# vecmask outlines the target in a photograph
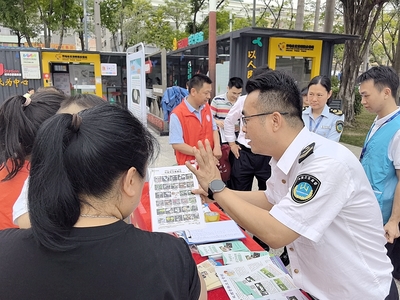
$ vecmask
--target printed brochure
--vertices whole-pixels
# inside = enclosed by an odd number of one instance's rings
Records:
[[[149,168],[149,187],[150,203],[152,227],[153,231],[164,232],[172,232],[182,230],[200,229],[205,227],[205,221],[200,196],[192,194],[191,190],[199,185],[196,178],[186,166],[171,166],[173,167],[153,168]]]
[[[282,299],[305,300],[307,299],[295,285],[292,278],[273,263],[269,256],[261,256],[261,257],[226,266],[216,266],[215,270],[225,289],[230,299],[240,300],[261,299],[278,300]]]

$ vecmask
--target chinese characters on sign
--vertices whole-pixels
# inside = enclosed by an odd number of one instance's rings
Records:
[[[247,79],[249,79],[253,74],[253,70],[257,68],[256,67],[254,63],[254,61],[256,58],[256,51],[255,49],[253,50],[248,50],[247,53],[248,62],[247,67]]]
[[[204,34],[202,31],[194,34],[191,34],[189,37],[181,39],[182,40],[177,41],[174,38],[173,45],[173,50],[181,49],[204,41]]]
[[[24,79],[41,79],[40,65],[39,58],[39,52],[20,52],[21,56],[20,55],[21,59],[22,73]]]
[[[23,85],[27,86],[28,84],[28,80],[21,80],[17,78],[13,78],[15,79],[8,78],[3,81],[4,80],[0,78],[0,86],[5,87],[12,87],[14,85],[16,87],[20,86],[18,85]]]

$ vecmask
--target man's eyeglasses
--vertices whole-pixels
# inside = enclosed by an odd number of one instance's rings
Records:
[[[247,125],[247,121],[248,119],[253,117],[269,115],[275,113],[273,112],[266,112],[264,113],[256,114],[248,116],[242,116],[242,122],[245,127]],[[286,115],[290,113],[287,112],[277,112],[282,115]]]

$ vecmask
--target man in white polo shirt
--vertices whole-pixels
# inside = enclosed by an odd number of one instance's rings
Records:
[[[199,141],[195,154],[199,168],[186,164],[196,176],[203,190],[208,190],[208,198],[215,200],[231,218],[244,228],[255,234],[273,248],[279,248],[287,245],[294,282],[300,288],[321,300],[354,299],[371,299],[399,300],[398,292],[391,273],[393,268],[386,254],[385,239],[380,209],[368,180],[360,163],[353,153],[340,144],[317,135],[304,127],[300,94],[293,78],[281,71],[268,71],[249,80],[246,85],[247,96],[243,109],[243,129],[253,152],[271,156],[272,177],[267,181],[267,191],[238,192],[225,187],[213,162],[213,154],[206,139],[206,151]]]

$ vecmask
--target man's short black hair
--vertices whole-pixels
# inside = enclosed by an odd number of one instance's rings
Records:
[[[188,87],[189,93],[193,87],[194,88],[197,90],[201,89],[204,83],[211,84],[213,84],[212,83],[211,79],[207,76],[203,74],[196,74],[189,80],[188,85]]]
[[[257,90],[261,93],[258,98],[258,109],[260,113],[267,112],[285,112],[287,118],[292,118],[302,122],[302,99],[297,85],[295,81],[291,76],[284,72],[279,70],[269,70],[248,80],[246,86],[246,92],[249,94]]]
[[[399,85],[399,77],[393,68],[386,66],[376,66],[361,74],[357,79],[357,83],[361,83],[368,80],[373,80],[375,87],[380,91],[386,87],[390,87],[392,96],[396,99],[396,95]]]
[[[233,78],[230,78],[228,83],[228,87],[230,90],[233,86],[234,87],[238,89],[242,89],[243,87],[243,80],[241,78],[237,77],[232,77]]]

